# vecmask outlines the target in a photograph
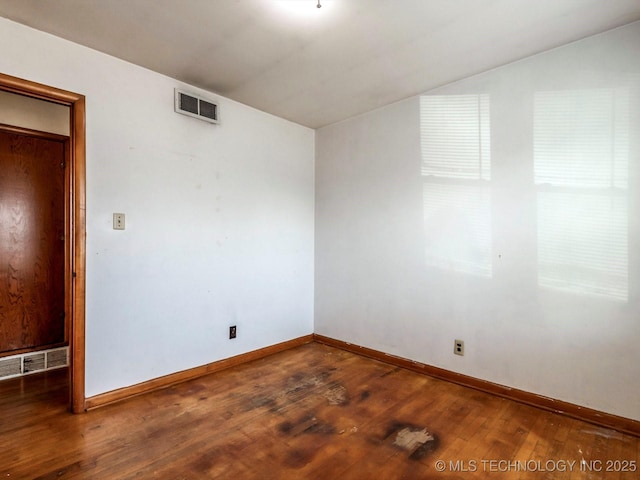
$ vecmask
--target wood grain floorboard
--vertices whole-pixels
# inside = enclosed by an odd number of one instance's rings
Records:
[[[621,472],[625,462],[628,471],[637,466],[640,439],[396,367],[318,343],[312,343],[187,382],[78,415],[68,413],[68,387],[64,369],[0,382],[0,478],[21,479],[275,479],[469,479],[492,478],[537,479],[636,479],[638,471]]]

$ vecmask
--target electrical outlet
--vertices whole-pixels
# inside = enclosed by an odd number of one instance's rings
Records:
[[[116,230],[125,230],[125,214],[123,213],[113,213],[113,229]]]
[[[235,326],[230,326],[229,329],[229,339],[235,339],[237,334],[237,327]]]
[[[456,339],[455,341],[454,339],[454,354],[462,356],[464,356],[464,341]]]

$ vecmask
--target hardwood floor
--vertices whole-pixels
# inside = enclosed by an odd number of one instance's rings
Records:
[[[19,479],[205,479],[419,479],[440,478],[589,479],[637,479],[640,439],[405,370],[315,342],[159,391],[78,415],[67,413],[68,389],[64,370],[0,382],[0,478]]]

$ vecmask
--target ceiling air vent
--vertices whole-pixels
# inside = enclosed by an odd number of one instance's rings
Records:
[[[217,124],[219,121],[219,109],[218,105],[215,101],[208,99],[177,89],[175,89],[175,112],[190,116],[212,123]]]

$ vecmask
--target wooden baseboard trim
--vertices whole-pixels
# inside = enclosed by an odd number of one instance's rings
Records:
[[[313,342],[313,336],[311,334],[225,359],[190,369],[171,374],[127,387],[122,388],[87,398],[85,402],[86,411],[91,410],[143,394],[162,389],[190,380],[268,356],[302,345]]]
[[[314,334],[313,338],[316,342],[338,348],[409,370],[453,383],[478,390],[576,419],[638,437],[640,437],[640,421],[618,416],[559,400],[505,386],[407,359],[321,335]]]
[[[640,438],[640,421],[622,417],[533,393],[513,388],[418,362],[365,347],[317,334],[304,336],[201,366],[150,380],[142,383],[108,392],[87,398],[85,402],[86,410],[91,410],[136,396],[165,388],[190,380],[284,351],[313,341],[337,348],[446,381],[495,395],[603,427],[612,429],[635,436]]]

